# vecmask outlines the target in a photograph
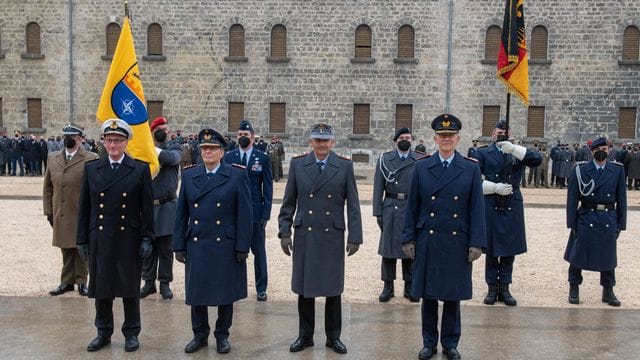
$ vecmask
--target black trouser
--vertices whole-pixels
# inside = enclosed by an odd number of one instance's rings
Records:
[[[582,269],[576,267],[570,264],[568,272],[568,280],[571,285],[581,285],[583,280],[582,273]],[[615,276],[615,269],[608,271],[600,271],[600,285],[606,287],[612,287],[616,285]]]
[[[191,314],[192,330],[196,339],[201,340],[208,338],[210,332],[210,328],[208,320],[208,306],[203,305],[201,306],[191,306]],[[215,339],[225,339],[229,337],[229,330],[232,325],[233,313],[233,303],[231,304],[217,306],[218,310],[218,316],[215,327],[214,333]]]
[[[387,258],[383,257],[381,265],[381,279],[386,282],[387,281],[394,281],[396,278],[396,258]],[[404,259],[401,259],[403,280],[406,282],[412,282],[412,270],[413,260],[408,258]]]
[[[85,285],[87,282],[88,268],[87,264],[81,259],[77,248],[61,248],[63,263],[61,274],[61,283],[70,285],[75,284],[80,284]]]
[[[441,324],[440,328],[441,332],[440,337],[438,331],[438,301],[424,298],[421,306],[423,347],[436,348],[439,337],[443,348],[457,348],[461,334],[461,324],[460,301],[443,301],[443,310]]]
[[[341,334],[341,297],[339,294],[338,296],[326,297],[325,308],[325,332],[327,339],[332,340],[339,339]],[[306,339],[312,339],[313,337],[315,324],[315,298],[305,298],[299,294],[298,301],[299,325],[299,337]]]
[[[486,254],[485,271],[485,280],[487,284],[510,284],[512,281],[513,264],[516,256],[507,256],[493,257]]]
[[[123,298],[124,320],[122,327],[122,331],[125,337],[126,338],[139,335],[141,328],[139,301],[138,296],[134,298]],[[95,325],[97,329],[98,336],[105,337],[111,337],[114,329],[112,308],[113,304],[113,299],[97,299],[96,297],[95,302],[96,313],[95,320]]]
[[[528,184],[532,184],[532,179],[534,184],[537,183],[538,177],[537,171],[538,167],[533,167],[535,168],[529,168],[528,176],[527,181]]]
[[[146,281],[153,282],[157,279],[162,283],[170,283],[173,279],[173,273],[172,269],[173,265],[173,253],[171,248],[172,244],[172,235],[168,235],[164,236],[160,236],[155,238],[151,255],[143,260],[142,273],[142,279]]]

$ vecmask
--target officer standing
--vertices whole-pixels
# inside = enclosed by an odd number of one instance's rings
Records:
[[[277,182],[282,177],[279,166],[281,162],[280,155],[280,148],[278,145],[276,136],[273,136],[270,143],[267,147],[267,153],[269,156],[271,163],[271,168],[273,176],[273,180]]]
[[[228,339],[233,316],[233,302],[247,297],[247,282],[246,261],[252,237],[252,228],[246,222],[252,219],[252,208],[248,177],[242,166],[229,164],[222,161],[227,143],[222,136],[213,129],[205,128],[198,135],[203,164],[186,169],[183,173],[178,201],[173,244],[173,249],[179,262],[185,263],[185,282],[186,304],[191,306],[191,320],[194,337],[183,350],[187,353],[192,353],[207,345],[210,328],[208,321],[208,306],[218,306],[218,314],[214,334],[217,344],[216,349],[218,353],[229,353],[231,348]]]
[[[253,238],[251,242],[251,251],[254,255],[254,266],[257,301],[267,301],[267,288],[268,282],[267,261],[265,243],[265,228],[271,213],[273,190],[273,180],[269,155],[253,146],[254,130],[249,120],[242,120],[237,133],[239,147],[225,154],[224,159],[228,164],[239,164],[245,167],[249,177],[253,210]]]
[[[485,280],[488,285],[488,292],[484,300],[485,304],[492,305],[497,301],[501,301],[510,306],[516,306],[518,301],[510,294],[509,286],[512,282],[513,263],[516,255],[526,252],[526,243],[523,200],[519,187],[524,174],[525,167],[536,168],[542,161],[540,154],[524,147],[507,141],[501,141],[484,148],[479,149],[476,155],[484,180],[482,184],[484,196],[487,238],[485,270]],[[494,141],[499,137],[506,134],[506,122],[502,120],[496,124],[492,134]]]
[[[155,281],[157,277],[160,283],[160,293],[163,299],[173,299],[173,294],[169,285],[173,278],[173,266],[172,239],[176,208],[176,193],[178,186],[178,176],[182,154],[182,148],[178,142],[172,141],[167,141],[169,130],[166,117],[159,117],[154,119],[150,126],[160,167],[158,175],[152,180],[154,204],[154,240],[152,254],[144,260],[142,278],[146,282],[140,291],[140,297],[144,298],[151,294],[156,292]]]
[[[478,141],[479,140],[476,139],[472,140],[472,147],[469,147],[468,151],[467,152],[467,157],[470,157],[475,158],[476,153],[478,149],[477,145]]]
[[[434,139],[439,151],[432,156],[427,156],[417,162],[414,170],[403,233],[403,251],[414,260],[412,295],[423,298],[422,309],[422,327],[423,347],[417,356],[422,360],[429,359],[437,353],[438,333],[438,300],[443,301],[443,308],[440,339],[444,353],[448,359],[461,359],[457,348],[461,332],[460,301],[472,298],[472,262],[479,258],[486,241],[481,172],[475,160],[463,156],[455,150],[460,138],[458,133],[462,126],[458,118],[450,114],[443,114],[433,120],[431,126],[435,131]]]
[[[374,176],[373,199],[373,214],[376,218],[381,234],[379,243],[378,254],[382,256],[381,277],[385,287],[379,297],[379,302],[388,302],[394,295],[394,281],[396,277],[396,260],[401,259],[404,284],[404,297],[413,302],[419,302],[419,299],[411,296],[412,272],[413,260],[407,257],[402,250],[401,235],[405,220],[406,207],[415,163],[422,155],[410,150],[412,138],[411,129],[405,127],[397,130],[393,138],[394,144],[394,150],[382,154],[378,160]]]
[[[294,353],[314,345],[313,339],[315,319],[315,297],[326,297],[325,320],[326,346],[332,348],[336,353],[345,354],[348,350],[340,339],[341,331],[341,295],[344,290],[345,249],[349,257],[356,253],[362,241],[362,225],[358,195],[352,161],[339,156],[332,151],[335,141],[332,127],[324,123],[319,123],[312,127],[309,138],[311,152],[292,158],[287,182],[279,216],[279,236],[284,254],[289,255],[293,252],[292,291],[298,295],[299,335],[289,350]],[[345,248],[344,229],[348,229],[347,244]],[[348,223],[345,227],[345,200]],[[291,238],[292,225],[294,229],[294,242]]]
[[[50,295],[55,296],[74,290],[74,284],[78,284],[78,291],[80,295],[87,296],[87,263],[80,258],[76,244],[76,235],[80,194],[86,162],[98,159],[98,155],[87,151],[81,146],[81,137],[84,130],[74,125],[70,124],[61,129],[65,139],[65,150],[49,154],[43,184],[43,212],[53,229],[53,246],[61,248],[63,264],[61,275],[61,283],[57,288],[49,292]]]
[[[603,137],[593,141],[590,147],[594,160],[576,165],[570,176],[567,197],[567,226],[571,231],[564,256],[565,260],[569,262],[568,278],[570,283],[569,304],[579,304],[579,286],[582,282],[581,270],[600,271],[600,283],[603,287],[602,302],[612,306],[621,306],[613,291],[615,284],[615,269],[617,265],[617,241],[620,231],[626,230],[627,200],[624,176],[624,168],[619,164],[607,160],[608,152],[607,139]]]
[[[78,249],[83,260],[89,260],[89,298],[95,298],[97,337],[88,345],[87,350],[91,352],[99,350],[110,342],[113,331],[113,299],[120,296],[123,300],[124,312],[124,321],[122,331],[125,337],[125,352],[136,351],[139,347],[138,336],[141,328],[139,303],[142,262],[152,251],[153,229],[153,196],[150,170],[148,164],[131,158],[125,152],[128,142],[133,136],[132,128],[124,121],[119,119],[109,119],[104,122],[101,127],[108,156],[86,164],[80,199],[77,238]]]

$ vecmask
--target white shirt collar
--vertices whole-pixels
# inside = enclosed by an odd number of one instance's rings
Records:
[[[73,157],[77,152],[79,148],[77,149],[75,150],[77,151],[72,152],[72,153],[68,151],[69,150],[65,148],[65,153],[66,157],[70,156]]]
[[[217,172],[221,165],[221,163],[218,163],[218,164],[215,168],[210,171],[206,168],[206,167],[205,165],[205,170],[206,174],[212,173],[215,174]]]
[[[123,155],[122,154],[121,158],[116,161],[111,160],[111,158],[109,158],[110,164],[113,165],[115,163],[121,164],[125,156],[124,152]]]

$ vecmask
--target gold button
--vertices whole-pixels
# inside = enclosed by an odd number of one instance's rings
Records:
[[[308,231],[311,231],[313,229],[310,227],[308,227]]]
[[[221,206],[221,203],[217,203],[216,206],[219,207]]]
[[[126,204],[122,204],[122,208],[126,208]]]
[[[98,226],[99,230],[103,230],[103,226],[99,226],[99,228]]]
[[[198,241],[198,238],[196,237],[193,238],[194,241]]]
[[[217,238],[216,239],[217,243],[218,242],[222,239],[219,237]]]
[[[434,231],[433,230],[429,230],[429,234],[434,234]]]
[[[221,223],[220,219],[219,221],[218,219],[216,222],[217,225],[220,225]]]
[[[125,219],[125,215],[121,215],[121,219]]]
[[[104,197],[105,194],[102,192],[100,193],[100,197]]]
[[[326,215],[330,215],[330,212],[328,211],[327,210]]]
[[[194,220],[194,224],[197,225],[198,224],[198,220]]]
[[[125,230],[125,227],[123,226],[121,226],[120,230],[123,231]]]
[[[454,200],[458,200],[458,196],[454,196],[453,200],[454,198]]]
[[[333,196],[330,194],[326,197],[331,198]]]
[[[430,217],[432,218],[436,215],[434,213],[430,213]]]
[[[99,206],[100,208],[104,208],[104,204],[100,203]]]
[[[313,198],[314,195],[312,194],[311,193],[309,197],[312,198]]]
[[[121,196],[126,197],[127,195],[127,193],[125,192],[121,194],[123,195]]]
[[[313,214],[313,212],[314,211],[310,210],[309,209],[308,214]]]
[[[458,214],[453,214],[453,218],[457,218],[458,216]]]
[[[431,200],[435,200],[436,198],[437,197],[433,196],[432,195]]]
[[[198,203],[195,203],[194,206],[196,208],[198,208]]]
[[[458,232],[454,231],[453,230],[452,235],[456,236],[454,235],[457,235],[457,233]]]
[[[99,216],[99,219],[103,219],[104,217],[101,213]]]

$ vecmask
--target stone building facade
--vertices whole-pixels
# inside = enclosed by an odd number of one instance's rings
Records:
[[[280,134],[291,153],[306,151],[306,136],[311,124],[325,120],[337,129],[337,151],[373,164],[380,152],[390,149],[398,104],[411,104],[413,133],[432,147],[431,119],[447,110],[463,120],[461,151],[482,134],[484,106],[498,106],[504,116],[506,91],[495,75],[495,63],[485,61],[485,40],[489,26],[503,26],[504,0],[431,0],[391,1],[357,0],[325,1],[273,0],[258,1],[129,0],[132,26],[146,100],[162,102],[163,114],[170,119],[174,128],[190,134],[206,124],[230,133],[228,102],[244,102],[244,117],[252,120],[258,134],[269,136],[270,103],[286,103],[286,130]],[[55,134],[69,120],[85,127],[91,137],[98,135],[95,114],[110,62],[106,57],[106,26],[112,22],[123,24],[123,0],[10,0],[0,3],[0,126],[4,130]],[[640,107],[640,61],[622,61],[623,33],[628,26],[640,27],[640,3],[636,0],[528,0],[524,6],[528,39],[534,26],[543,25],[548,32],[547,61],[529,64],[530,105],[544,108],[543,141],[579,142],[603,134],[619,140],[618,128],[620,108],[632,109]],[[268,61],[272,26],[280,24],[286,26],[287,62]],[[415,32],[414,61],[397,61],[398,31],[402,25],[410,25]],[[511,103],[512,136],[531,142],[527,129],[528,110],[514,98]],[[355,30],[363,23],[371,29],[371,61],[354,62]],[[243,25],[246,61],[229,61],[229,29],[234,24]],[[25,28],[33,21],[41,27],[41,58],[25,56]],[[162,59],[147,56],[147,28],[154,22],[162,26]],[[353,134],[354,104],[370,104],[369,134]],[[28,127],[28,99],[41,99],[42,123],[37,129]],[[634,135],[623,140],[638,141],[638,128],[634,125]]]

